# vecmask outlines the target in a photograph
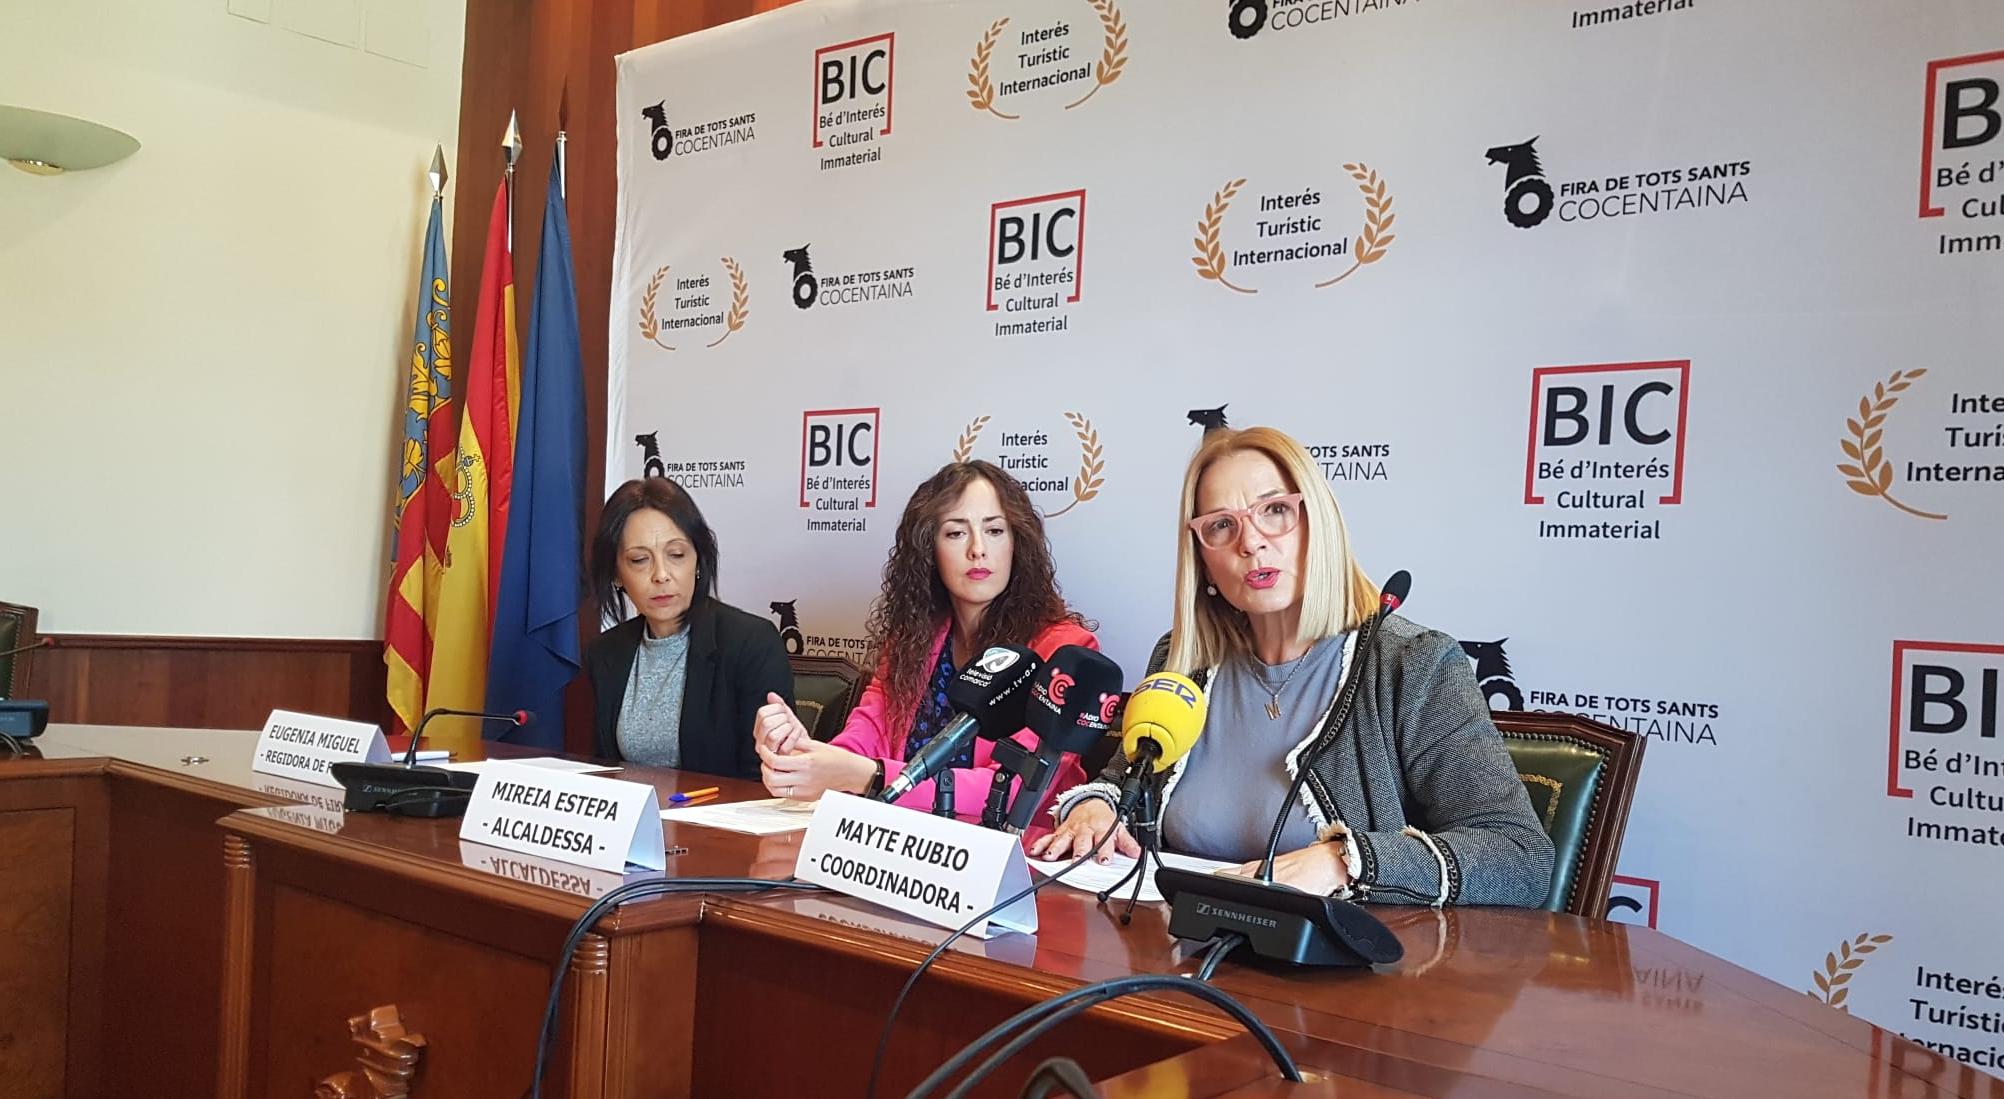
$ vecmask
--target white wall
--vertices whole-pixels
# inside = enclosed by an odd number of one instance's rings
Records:
[[[0,0],[0,103],[86,117],[133,133],[142,150],[107,169],[39,179],[0,165],[0,599],[38,605],[46,631],[360,638],[379,636],[393,455],[433,144],[456,144],[465,0]]]

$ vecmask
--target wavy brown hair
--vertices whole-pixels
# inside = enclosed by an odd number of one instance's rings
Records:
[[[1009,582],[987,607],[975,639],[974,653],[996,644],[1027,645],[1034,636],[1055,623],[1067,620],[1091,629],[1091,624],[1068,607],[1056,579],[1053,558],[1041,518],[1020,482],[984,459],[947,464],[917,488],[906,505],[883,574],[882,589],[870,612],[867,632],[880,653],[885,694],[895,721],[894,734],[902,742],[931,670],[926,660],[935,634],[951,618],[952,602],[937,565],[935,541],[942,514],[977,480],[985,480],[995,489],[1010,533],[1012,556]],[[963,664],[974,654],[957,654]]]

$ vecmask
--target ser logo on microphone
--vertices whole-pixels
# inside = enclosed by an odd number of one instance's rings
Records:
[[[1155,691],[1168,693],[1183,702],[1186,708],[1193,709],[1198,705],[1199,699],[1190,685],[1180,679],[1166,676],[1151,676],[1136,687],[1136,693]]]

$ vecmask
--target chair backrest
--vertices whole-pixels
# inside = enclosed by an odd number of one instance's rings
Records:
[[[1579,715],[1520,711],[1495,711],[1492,715],[1538,815],[1556,850],[1552,886],[1543,909],[1603,919],[1647,739]]]
[[[824,741],[832,739],[843,727],[850,712],[861,697],[868,680],[868,673],[854,663],[840,657],[789,655],[788,659],[794,679],[794,709],[814,739]]]
[[[0,602],[0,654],[35,642],[39,636],[36,632],[37,610],[33,607]],[[29,689],[34,653],[30,651],[11,656],[0,656],[0,698],[16,699],[26,697]]]

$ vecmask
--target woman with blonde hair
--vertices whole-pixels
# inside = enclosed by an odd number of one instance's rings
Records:
[[[1287,813],[1273,879],[1311,893],[1391,902],[1539,906],[1548,893],[1554,855],[1455,639],[1388,615],[1371,654],[1354,652],[1359,629],[1378,607],[1378,591],[1353,558],[1340,508],[1313,461],[1298,442],[1274,428],[1210,432],[1190,461],[1182,488],[1173,626],[1152,665],[1193,677],[1209,694],[1207,726],[1188,756],[1157,777],[1160,834],[1166,848],[1243,863],[1237,872],[1252,873],[1265,849],[1276,810],[1304,755],[1315,748],[1310,774]],[[1037,843],[1032,853],[1047,859],[1084,853],[1115,827],[1114,806],[1127,761],[1116,756],[1099,781],[1068,790],[1056,805],[1057,831]],[[1335,729],[1332,710],[1347,668],[1360,663],[1362,677],[1350,717]],[[1139,854],[1133,838],[1121,827],[1113,845],[1128,855]]]

